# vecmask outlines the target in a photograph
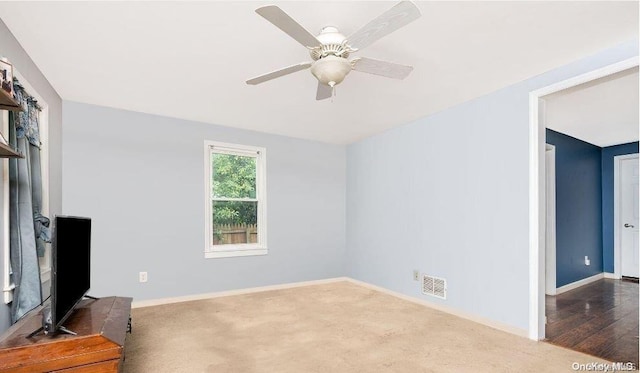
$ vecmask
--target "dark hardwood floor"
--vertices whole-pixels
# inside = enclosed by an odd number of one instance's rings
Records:
[[[633,362],[638,368],[639,352],[639,284],[631,281],[604,279],[556,296],[546,296],[546,314],[547,318],[546,335],[548,342],[616,362]]]

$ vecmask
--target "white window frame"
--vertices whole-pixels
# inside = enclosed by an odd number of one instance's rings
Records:
[[[267,243],[267,232],[266,165],[266,148],[205,140],[204,144],[205,206],[205,258],[223,258],[245,256],[264,255],[268,254]],[[257,201],[257,220],[258,242],[254,243],[227,245],[213,245],[212,241],[213,233],[212,214],[211,207],[212,201],[211,156],[214,153],[256,157],[256,199],[239,199],[237,200]]]
[[[14,67],[13,74],[20,82],[28,94],[32,96],[37,100],[41,110],[39,116],[39,133],[41,144],[40,152],[41,158],[42,186],[42,215],[49,217],[50,209],[49,178],[49,108],[47,103],[20,73]],[[10,224],[9,213],[9,159],[2,159],[2,165],[3,201],[3,215],[2,238],[0,245],[4,260],[3,297],[4,304],[9,304],[13,299],[13,291],[15,288],[15,284],[11,282],[10,271],[10,243],[9,239],[10,233],[9,222]],[[51,244],[45,243],[45,256],[39,259],[41,283],[44,284],[51,280]],[[4,110],[0,110],[0,130],[8,141],[8,111]]]

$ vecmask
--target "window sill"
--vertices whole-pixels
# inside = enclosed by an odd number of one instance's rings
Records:
[[[205,258],[224,258],[235,257],[250,256],[254,256],[267,255],[268,251],[267,248],[254,248],[256,249],[232,250],[223,250],[209,251],[205,251]]]
[[[8,304],[12,302],[13,298],[13,291],[15,288],[15,284],[10,284],[9,286],[4,288],[3,291],[3,300],[5,304]]]

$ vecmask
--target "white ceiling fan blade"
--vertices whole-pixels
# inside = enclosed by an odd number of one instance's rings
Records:
[[[276,78],[296,72],[302,70],[309,68],[312,64],[312,62],[306,62],[294,65],[278,70],[250,79],[246,81],[247,84],[252,85],[256,85]]]
[[[413,69],[412,66],[399,65],[399,64],[362,57],[354,60],[353,65],[354,70],[366,73],[373,74],[395,79],[404,79],[410,74]]]
[[[323,100],[332,97],[333,92],[333,88],[318,81],[316,100]]]
[[[381,38],[404,26],[420,17],[421,14],[418,8],[410,1],[402,1],[381,15],[364,26],[347,38],[349,45],[353,48],[361,49]]]
[[[304,28],[297,22],[277,6],[273,5],[257,8],[255,13],[257,13],[297,41],[303,45],[310,48],[318,46],[321,44],[316,38],[316,37]]]

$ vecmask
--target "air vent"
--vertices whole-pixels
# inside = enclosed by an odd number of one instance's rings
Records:
[[[423,286],[422,290],[423,294],[434,296],[442,299],[446,299],[446,294],[447,288],[445,279],[432,276],[424,275],[423,278]]]

